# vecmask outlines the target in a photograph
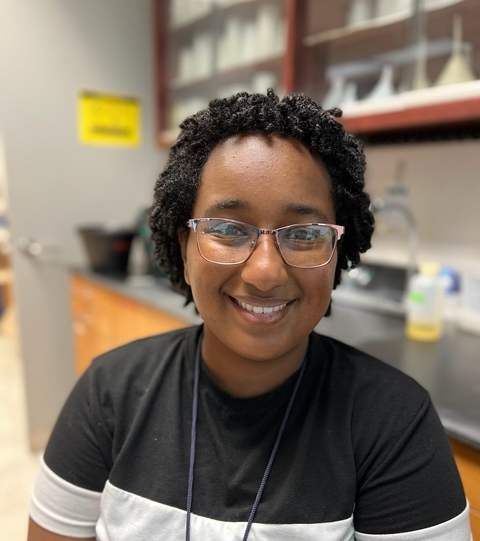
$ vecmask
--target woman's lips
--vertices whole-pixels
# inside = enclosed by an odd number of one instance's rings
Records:
[[[268,304],[253,303],[251,304],[230,296],[230,298],[241,315],[247,320],[258,324],[261,323],[265,324],[268,323],[272,324],[278,322],[286,316],[290,307],[294,301],[283,301],[285,300],[273,301],[270,300]]]

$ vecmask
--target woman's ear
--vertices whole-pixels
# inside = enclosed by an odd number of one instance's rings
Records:
[[[184,266],[184,277],[187,284],[190,285],[189,275],[187,261],[187,248],[188,238],[189,232],[182,228],[177,229],[177,234],[180,246],[182,259]]]

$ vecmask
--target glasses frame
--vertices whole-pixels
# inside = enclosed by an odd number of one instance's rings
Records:
[[[297,268],[304,268],[309,269],[322,267],[328,265],[332,259],[339,241],[345,232],[345,227],[340,225],[314,222],[290,224],[276,229],[271,229],[259,228],[248,223],[237,220],[218,218],[195,218],[187,221],[186,225],[193,230],[196,238],[197,249],[202,258],[209,262],[220,265],[239,265],[245,263],[252,255],[256,247],[261,234],[273,235],[275,240],[275,245],[283,261],[289,266]],[[218,220],[243,225],[253,229],[257,235],[254,243],[248,256],[241,261],[233,263],[228,263],[213,261],[204,256],[201,251],[197,233],[197,229],[198,223],[211,221],[212,220]],[[284,257],[280,248],[279,237],[279,233],[285,229],[297,226],[311,226],[313,225],[327,226],[334,229],[336,233],[334,245],[329,259],[324,263],[312,266],[307,266],[293,265],[287,262]]]

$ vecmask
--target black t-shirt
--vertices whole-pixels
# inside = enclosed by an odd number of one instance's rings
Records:
[[[468,517],[464,493],[446,437],[427,392],[411,378],[378,360],[333,339],[311,333],[305,371],[248,539],[303,540],[397,539],[396,533],[417,531],[412,541],[431,539],[468,540]],[[184,539],[190,445],[195,351],[201,327],[192,327],[131,343],[97,358],[77,384],[62,411],[45,452],[43,468],[33,494],[31,511],[33,519],[48,529],[64,535],[93,536],[95,526],[98,539],[165,539],[169,541]],[[192,541],[241,539],[251,509],[296,380],[297,373],[276,390],[255,398],[233,398],[215,382],[202,362],[200,377],[196,453],[192,514]]]

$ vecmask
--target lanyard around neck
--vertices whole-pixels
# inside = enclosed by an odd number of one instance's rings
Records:
[[[196,427],[198,409],[199,381],[200,369],[201,347],[203,337],[203,333],[199,338],[196,351],[193,395],[191,441],[189,467],[188,489],[187,496],[186,535],[186,541],[190,541],[190,528],[191,512],[193,492],[194,465],[195,459]],[[306,366],[306,357],[303,362],[300,370],[279,430],[266,468],[252,508],[249,516],[244,536],[242,541],[247,541],[248,536],[261,498],[276,454],[298,389]]]

